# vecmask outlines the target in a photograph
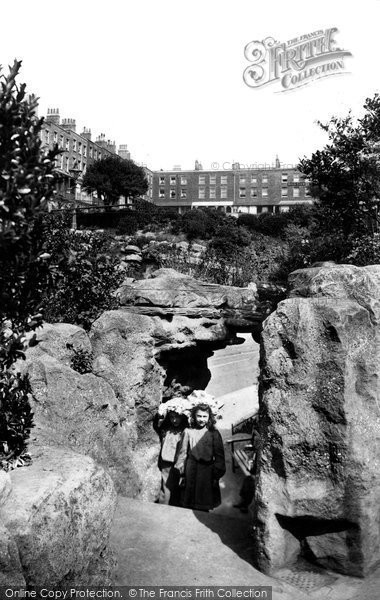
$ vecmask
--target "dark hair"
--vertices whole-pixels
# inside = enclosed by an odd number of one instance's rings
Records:
[[[180,422],[178,428],[184,429],[189,426],[188,425],[188,420],[185,414],[178,413],[174,410],[169,410],[165,416],[165,418],[161,426],[163,430],[165,429],[169,429],[173,426],[172,425],[170,418],[170,413],[173,413],[180,417]]]
[[[208,422],[206,423],[206,427],[211,431],[215,429],[215,425],[216,421],[215,417],[209,405],[205,403],[199,403],[191,409],[190,420],[190,425],[193,429],[195,426],[195,416],[197,411],[200,410],[207,412],[208,412],[209,416]]]

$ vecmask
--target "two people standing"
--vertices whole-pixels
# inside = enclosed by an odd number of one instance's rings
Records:
[[[178,413],[174,421],[179,424],[175,427],[179,431],[182,427],[182,432],[178,436],[178,431],[174,434],[179,437],[173,438],[173,432],[169,435],[173,440],[170,444],[173,449],[175,445],[175,452],[167,452],[168,442],[166,442],[169,431],[162,437],[160,458],[161,470],[161,490],[168,490],[170,494],[164,492],[161,497],[165,503],[203,511],[208,511],[221,504],[219,481],[225,472],[225,460],[223,443],[221,435],[215,427],[215,419],[209,405],[205,403],[200,403],[192,408],[190,416],[190,427],[183,428],[184,420],[178,421]],[[172,458],[170,467],[166,464],[168,458]],[[173,419],[172,410],[169,414],[169,419]]]

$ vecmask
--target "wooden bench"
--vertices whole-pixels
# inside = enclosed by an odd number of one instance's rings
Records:
[[[232,424],[231,428],[232,432],[232,438],[226,441],[231,445],[232,465],[232,471],[236,472],[236,466],[239,466],[244,475],[248,476],[252,473],[252,469],[254,465],[255,451],[252,441],[253,434],[257,421],[257,412]]]

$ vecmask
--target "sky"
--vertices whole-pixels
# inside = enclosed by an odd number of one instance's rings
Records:
[[[40,116],[45,115],[48,107],[60,108],[61,117],[76,118],[78,133],[85,126],[91,128],[93,139],[101,133],[118,144],[128,144],[132,159],[153,169],[193,168],[196,158],[206,168],[229,168],[234,161],[249,166],[272,164],[277,154],[282,164],[292,165],[327,143],[326,133],[318,127],[317,121],[327,122],[333,115],[344,116],[351,110],[354,116],[361,116],[364,100],[380,90],[378,27],[380,20],[380,0],[364,0],[350,4],[342,0],[320,0],[314,3],[296,0],[272,0],[266,3],[244,0],[106,0],[66,0],[62,3],[54,3],[49,0],[20,0],[12,3],[3,1],[1,12],[0,62],[4,70],[16,58],[23,61],[20,80],[40,98]],[[344,59],[344,70],[340,74],[313,81],[297,89],[284,91],[279,81],[256,88],[249,87],[243,80],[243,72],[250,65],[243,52],[248,43],[271,37],[280,42],[336,26],[335,44],[353,55]]]

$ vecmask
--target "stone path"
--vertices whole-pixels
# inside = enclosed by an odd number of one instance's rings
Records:
[[[249,563],[249,547],[247,543],[245,524],[238,519],[161,505],[145,503],[125,498],[119,498],[111,539],[112,546],[117,550],[118,563],[115,585],[149,586],[151,585],[208,586],[238,585],[247,586],[273,585],[272,580],[254,569]],[[275,582],[273,599],[294,600],[294,589],[286,583]],[[301,594],[297,598],[304,600],[307,595]]]

